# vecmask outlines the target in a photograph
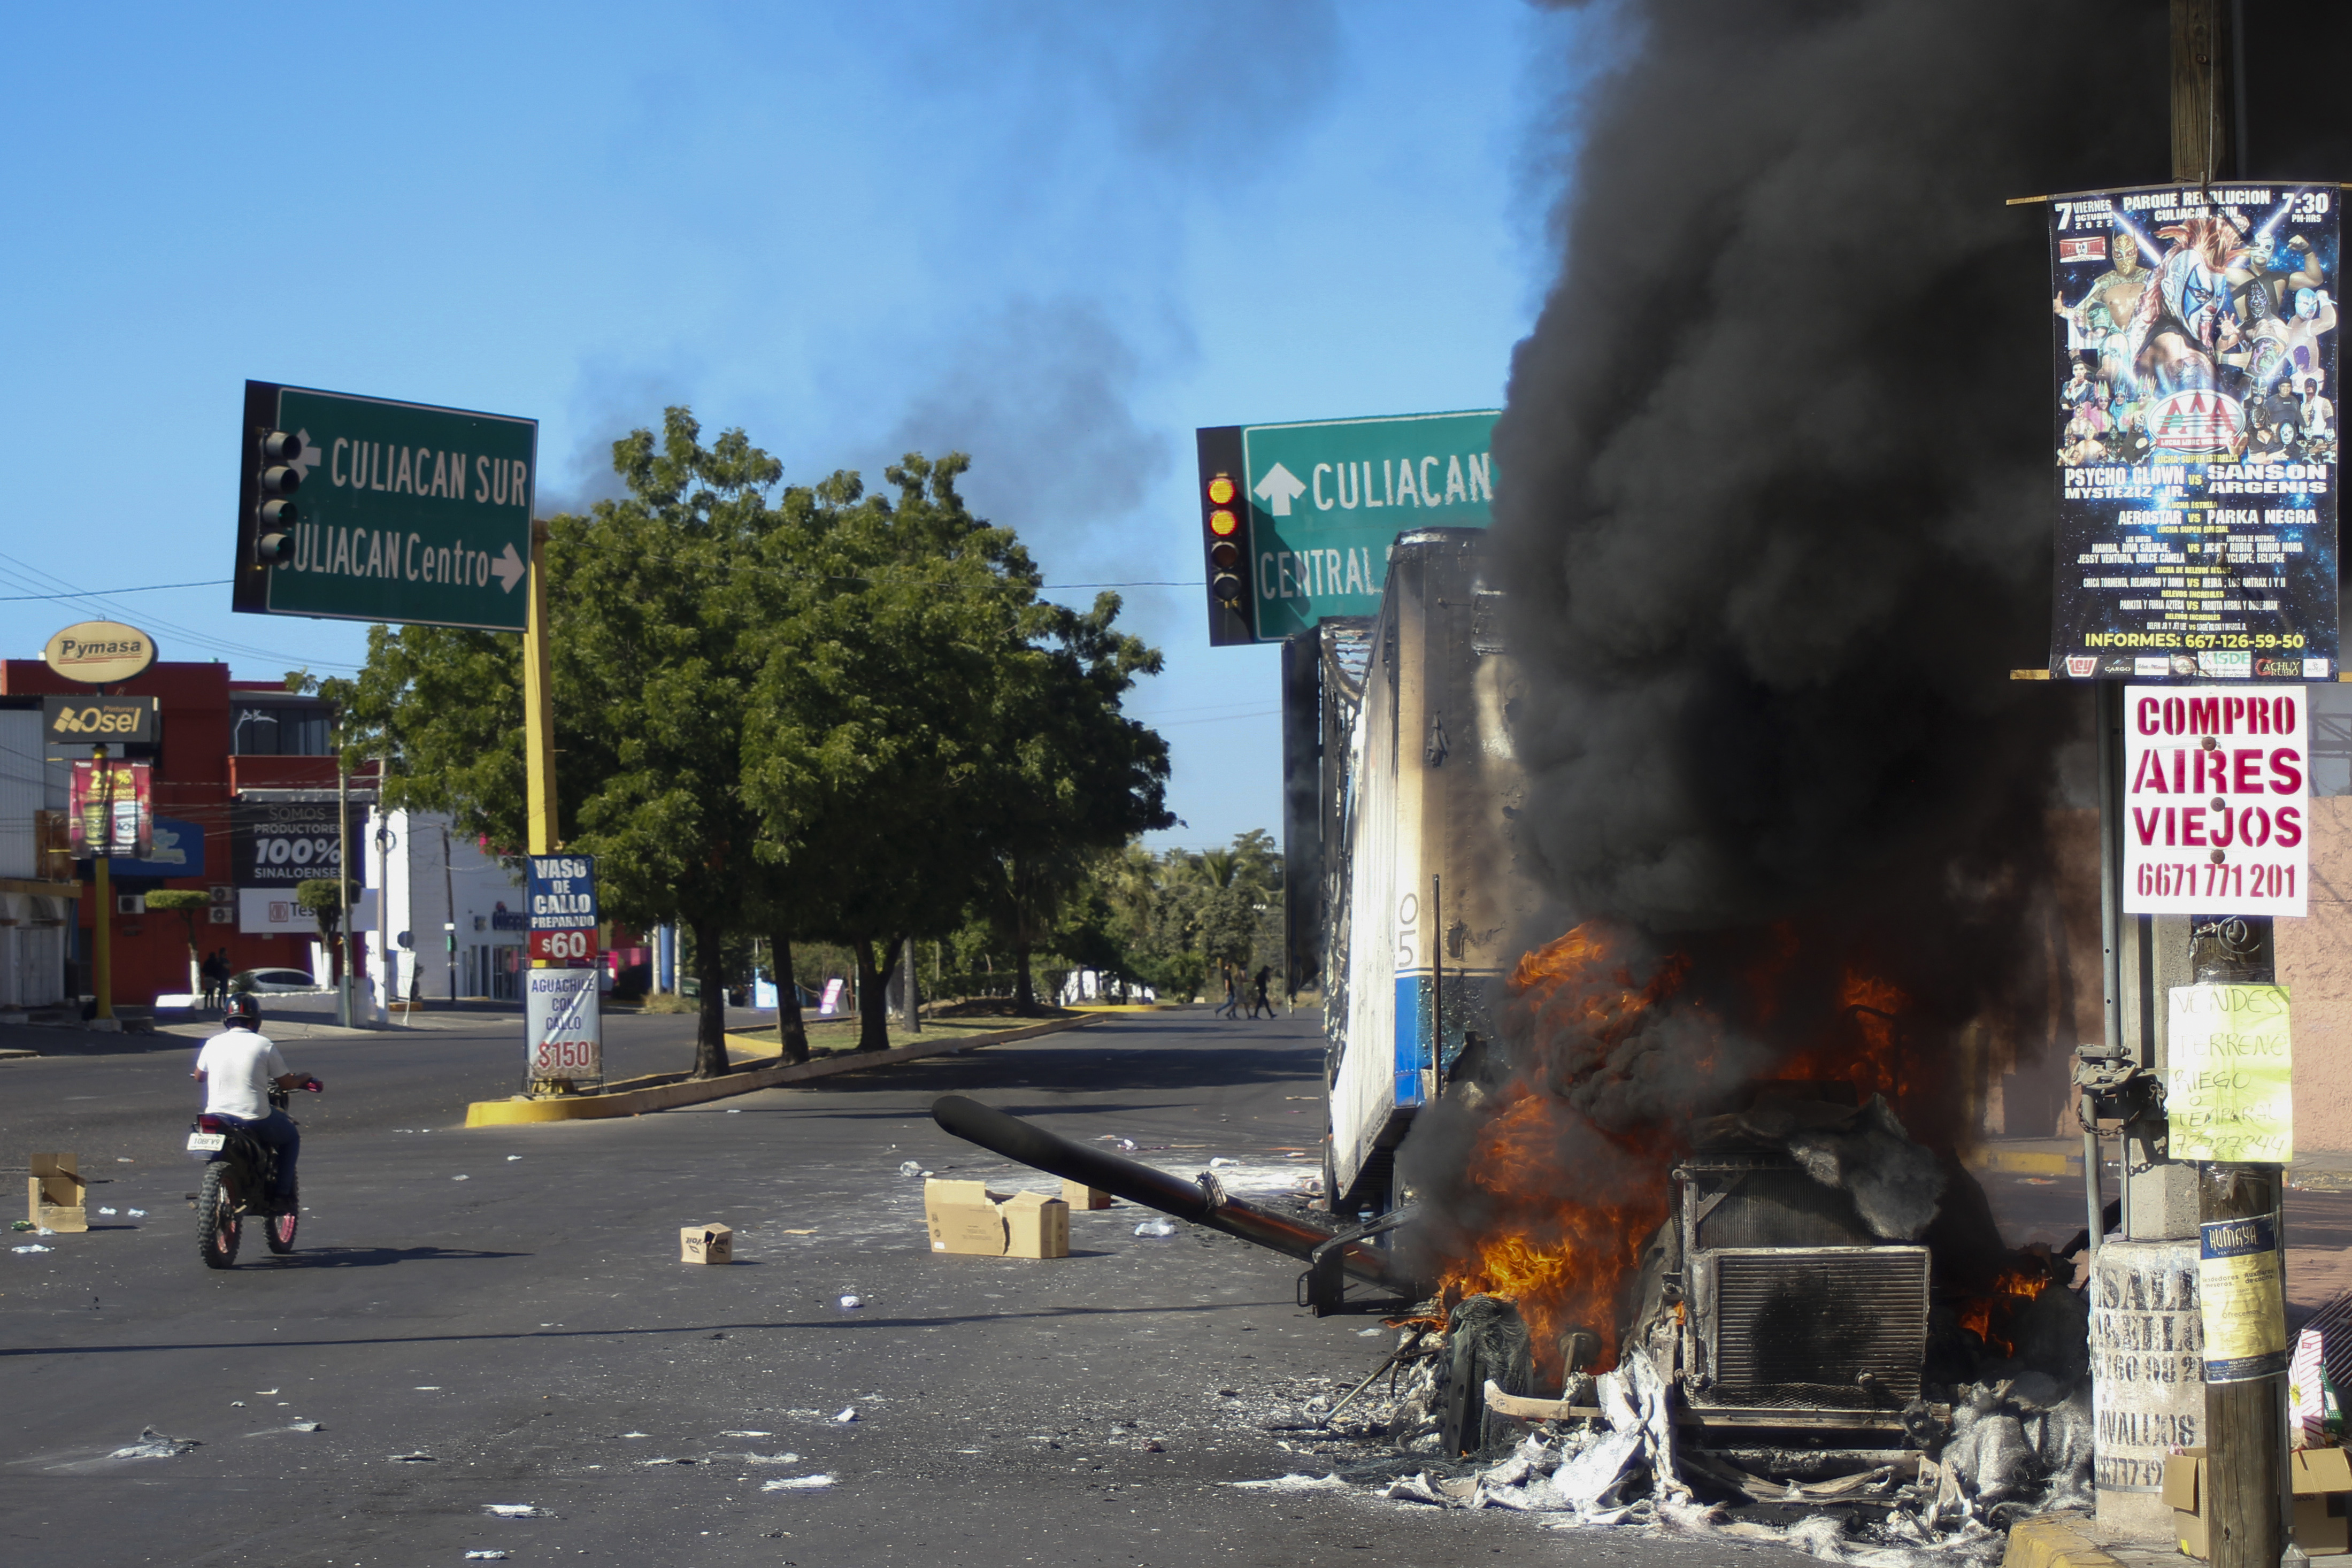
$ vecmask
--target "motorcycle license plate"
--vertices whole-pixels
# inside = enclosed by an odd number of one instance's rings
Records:
[[[219,1152],[225,1147],[226,1134],[197,1131],[189,1136],[186,1147],[190,1152]]]

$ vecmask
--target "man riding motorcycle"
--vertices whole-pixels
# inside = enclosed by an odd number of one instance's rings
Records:
[[[264,1213],[289,1213],[297,1199],[296,1166],[300,1142],[299,1130],[285,1111],[270,1104],[270,1091],[299,1088],[315,1092],[324,1087],[315,1077],[291,1072],[273,1042],[260,1031],[261,1016],[257,1001],[249,992],[233,995],[225,1010],[222,1031],[205,1043],[198,1054],[192,1077],[206,1085],[205,1115],[232,1122],[275,1154],[275,1179]]]

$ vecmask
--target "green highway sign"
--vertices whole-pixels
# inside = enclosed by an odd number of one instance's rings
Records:
[[[1494,479],[1490,437],[1498,409],[1302,423],[1204,428],[1199,432],[1204,537],[1210,569],[1212,642],[1216,644],[1276,641],[1312,627],[1325,616],[1373,615],[1385,580],[1389,545],[1401,532],[1425,526],[1486,526],[1490,523]],[[1238,494],[1220,503],[1222,476]]]
[[[240,516],[233,605],[236,611],[520,632],[527,619],[537,426],[533,420],[248,381],[241,435]]]

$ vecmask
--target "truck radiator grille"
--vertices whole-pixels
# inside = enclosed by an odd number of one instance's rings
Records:
[[[1929,1257],[1924,1248],[1891,1247],[1825,1250],[1793,1248],[1717,1253],[1715,1263],[1711,1404],[1781,1407],[1868,1408],[1885,1405],[1859,1380],[1873,1373],[1887,1397],[1899,1404],[1917,1397],[1927,1331]]]

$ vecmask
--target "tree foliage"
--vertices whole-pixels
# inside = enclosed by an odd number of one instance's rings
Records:
[[[837,941],[856,955],[866,1048],[887,1044],[882,991],[902,942],[952,931],[975,900],[987,900],[1031,931],[1070,893],[1087,854],[1164,822],[1165,746],[1118,707],[1135,679],[1160,668],[1157,653],[1115,629],[1115,596],[1083,613],[1039,598],[1040,574],[1013,531],[972,516],[954,485],[968,458],[911,455],[887,471],[890,492],[870,495],[854,472],[780,489],[781,466],[734,429],[707,447],[688,410],[670,408],[659,436],[640,428],[613,448],[625,496],[550,521],[542,558],[547,577],[560,836],[568,848],[598,856],[599,894],[608,913],[635,924],[684,922],[701,973],[696,1073],[726,1071],[722,1011],[730,937],[764,936],[787,997],[793,940]],[[414,626],[371,630],[369,663],[349,696],[348,751],[390,755],[387,804],[445,811],[509,854],[524,841],[520,643],[511,636]],[[785,1017],[785,1052],[806,1051],[795,1015]]]

